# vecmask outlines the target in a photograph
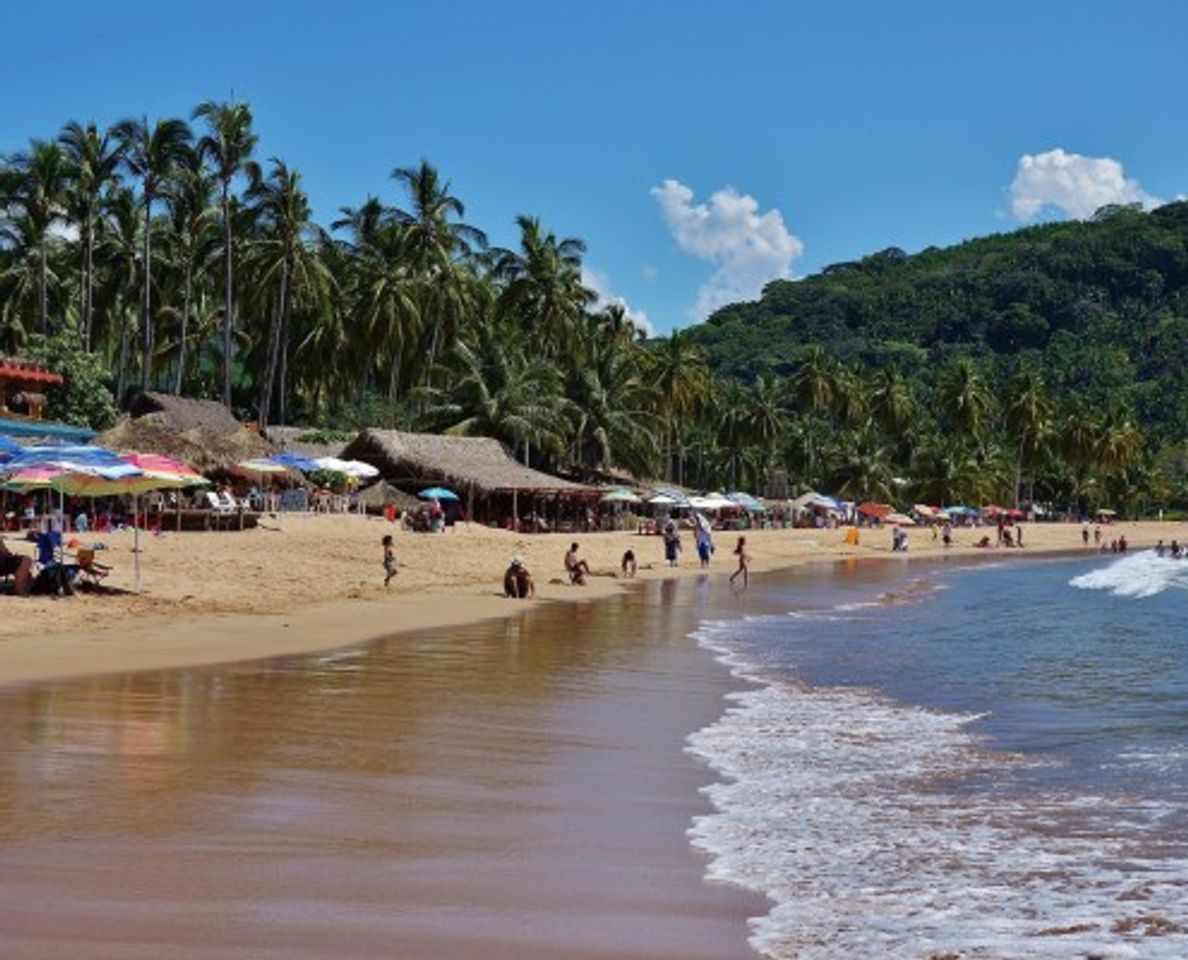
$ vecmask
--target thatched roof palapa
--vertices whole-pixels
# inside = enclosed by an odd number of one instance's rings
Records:
[[[219,435],[245,431],[245,427],[218,401],[187,398],[149,391],[139,394],[133,401],[129,409],[130,416],[134,419],[148,418],[177,432],[200,428]]]
[[[479,494],[516,491],[546,494],[580,494],[592,492],[591,488],[564,480],[519,464],[506,451],[499,441],[489,438],[407,433],[398,431],[370,429],[363,431],[342,453],[343,458],[361,460],[378,468],[384,477],[394,482],[443,483],[463,489],[470,486]]]
[[[253,432],[238,426],[234,432],[220,434],[201,426],[183,430],[175,430],[150,417],[136,419],[124,419],[96,439],[97,444],[121,453],[156,453],[187,463],[202,473],[225,471],[241,461],[271,454],[274,450],[269,443]]]

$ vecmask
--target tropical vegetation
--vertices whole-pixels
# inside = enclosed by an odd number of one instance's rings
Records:
[[[380,191],[323,223],[315,219],[299,167],[262,151],[247,103],[210,101],[183,118],[133,118],[109,127],[72,121],[0,159],[0,352],[49,358],[76,382],[50,409],[65,418],[104,427],[139,389],[222,400],[242,419],[335,432],[366,424],[495,436],[526,463],[572,474],[649,476],[695,487],[795,493],[813,486],[860,499],[943,502],[1042,501],[1080,508],[1106,504],[1136,508],[1188,503],[1188,377],[1188,204],[1174,202],[1151,213],[1110,207],[1088,222],[1049,224],[910,256],[892,249],[802,280],[771,282],[757,301],[724,306],[704,324],[664,337],[645,337],[619,304],[601,304],[581,280],[585,245],[528,215],[517,218],[515,248],[494,248],[443,175],[428,161],[392,168]]]

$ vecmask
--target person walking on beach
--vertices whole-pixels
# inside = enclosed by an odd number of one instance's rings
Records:
[[[1020,548],[1024,547],[1023,531],[1023,527],[1021,523],[1016,525],[1016,546]]]
[[[396,575],[398,568],[396,555],[394,547],[394,543],[392,535],[386,535],[382,538],[383,554],[383,565],[385,572],[384,586],[388,587],[392,578]]]
[[[1100,547],[1102,539],[1102,532],[1100,526],[1095,526],[1094,533],[1094,540],[1095,546]]]
[[[950,548],[952,541],[952,524],[946,520],[942,528],[942,541],[945,548]]]
[[[1081,533],[1083,545],[1087,547],[1089,543],[1090,536],[1089,531],[1087,524],[1083,524]]]
[[[746,551],[746,537],[740,537],[734,551],[735,556],[738,558],[738,567],[735,572],[731,575],[730,580],[731,584],[734,585],[738,577],[742,576],[744,590],[749,584],[749,564],[750,558]]]
[[[681,547],[680,538],[675,522],[669,519],[664,529],[663,538],[666,563],[671,567],[676,567]]]
[[[702,568],[708,567],[713,551],[712,536],[708,521],[700,514],[696,515],[695,541],[700,564]]]

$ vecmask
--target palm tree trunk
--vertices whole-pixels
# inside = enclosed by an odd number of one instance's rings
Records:
[[[281,326],[279,372],[278,419],[279,425],[284,426],[287,422],[287,409],[289,360],[289,334],[291,314],[289,285],[287,281],[285,291],[281,316]]]
[[[283,318],[287,293],[287,263],[282,266],[276,313],[273,321],[270,325],[269,340],[265,377],[259,404],[260,426],[266,428],[269,424],[269,416],[274,390],[276,386],[280,357]]]
[[[94,226],[93,221],[88,226],[86,241],[85,268],[85,305],[83,322],[84,334],[83,348],[88,351],[92,350],[94,298],[93,294],[94,282]]]
[[[44,334],[48,334],[48,306],[47,302],[48,290],[48,284],[47,275],[48,271],[46,241],[43,236],[40,245],[39,280],[39,313],[40,331]]]
[[[145,392],[150,389],[152,374],[153,338],[151,304],[151,213],[152,199],[151,194],[145,195],[143,298],[142,319],[142,339],[141,388]]]
[[[233,324],[232,261],[232,226],[230,218],[229,191],[229,178],[222,181],[222,205],[224,221],[224,263],[225,305],[223,325],[222,401],[229,410],[231,406],[231,353]]]
[[[78,331],[80,348],[85,351],[88,349],[87,310],[87,291],[89,278],[88,267],[90,222],[89,213],[84,216],[81,227],[82,231],[82,243],[81,247],[82,257],[80,276],[79,305],[79,316]]]
[[[1020,508],[1020,496],[1022,484],[1022,468],[1023,460],[1024,440],[1021,436],[1019,442],[1016,463],[1014,489],[1014,506],[1016,510]]]
[[[127,330],[127,312],[121,297],[118,303],[119,329],[119,358],[117,368],[117,385],[116,398],[117,406],[122,407],[126,385],[128,343]]]
[[[179,396],[183,392],[189,315],[191,307],[192,285],[192,273],[193,269],[192,258],[187,257],[185,272],[183,300],[183,309],[180,327],[177,368],[173,394]]]

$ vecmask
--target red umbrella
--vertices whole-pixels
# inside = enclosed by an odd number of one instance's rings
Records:
[[[1014,508],[1006,511],[1006,515],[1010,518],[1015,519],[1021,519],[1026,516],[1025,512],[1017,508]]]
[[[982,513],[991,515],[995,514],[1002,513],[1003,509],[999,506],[994,504],[989,504],[982,508]]]
[[[858,505],[857,512],[869,517],[880,520],[892,513],[894,509],[891,505],[878,503],[869,502]]]

